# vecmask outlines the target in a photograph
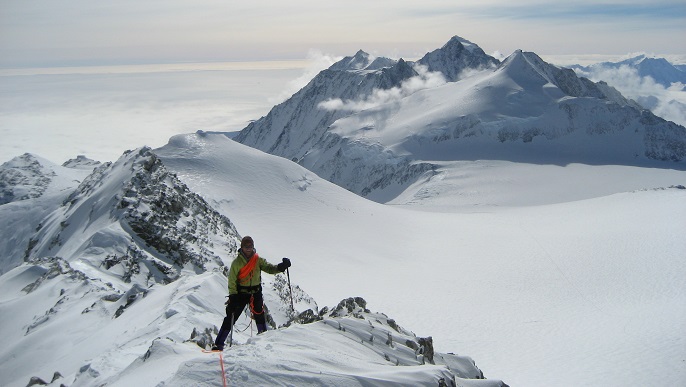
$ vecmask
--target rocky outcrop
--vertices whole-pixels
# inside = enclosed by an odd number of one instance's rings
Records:
[[[35,157],[28,152],[0,165],[0,205],[15,201],[26,200],[32,198],[40,197],[45,191],[55,175],[55,172],[45,166]]]
[[[197,272],[223,268],[225,261],[236,254],[239,235],[236,229],[230,220],[216,211],[201,197],[193,192],[174,175],[167,170],[159,158],[147,147],[126,154],[115,163],[107,163],[97,167],[48,219],[33,237],[26,253],[26,260],[57,255],[70,257],[96,255],[106,269],[118,274],[124,282],[131,282],[133,277],[143,277],[149,281],[165,283],[175,280],[182,269],[191,267]]]

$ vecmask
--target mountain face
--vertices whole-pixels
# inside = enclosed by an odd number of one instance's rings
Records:
[[[295,94],[286,102],[275,106],[265,117],[250,124],[236,137],[237,141],[289,159],[302,157],[307,149],[319,142],[326,134],[326,128],[337,119],[346,115],[345,112],[328,111],[319,108],[319,104],[332,98],[352,99],[357,97],[360,93],[369,94],[376,90],[399,86],[402,81],[417,75],[413,68],[404,60],[394,61],[384,58],[373,60],[366,52],[360,51],[354,56],[344,58],[319,74],[305,87]],[[379,68],[380,63],[388,66]]]
[[[0,269],[1,274],[23,262],[24,253],[36,229],[47,216],[58,208],[62,202],[92,170],[97,163],[84,158],[74,159],[60,166],[33,154],[24,154],[0,165],[0,218],[7,228],[0,240],[0,255],[3,259]]]
[[[429,72],[441,72],[448,81],[458,81],[461,73],[466,70],[473,70],[493,68],[499,64],[498,60],[484,53],[482,49],[475,44],[456,36],[452,38],[441,48],[428,53],[416,63],[426,66]]]
[[[162,165],[161,161],[146,147],[139,151],[126,154],[116,163],[107,163],[97,168],[64,201],[62,206],[42,223],[26,250],[25,256],[27,260],[58,255],[68,260],[77,258],[102,262],[106,269],[119,273],[126,282],[130,282],[134,276],[152,283],[169,283],[177,278],[181,270],[188,268],[200,272],[223,267],[223,261],[236,254],[238,235],[235,226],[225,217],[217,213],[200,197],[193,193]]]
[[[194,328],[207,325],[188,310],[182,328],[164,323],[193,303],[194,290],[183,288],[196,280],[188,277],[205,273],[208,278],[222,278],[219,272],[236,251],[237,231],[229,220],[211,209],[203,199],[193,193],[162,165],[159,159],[146,148],[123,155],[116,163],[101,164],[81,157],[58,166],[32,155],[23,155],[3,165],[2,174],[6,192],[30,192],[26,195],[13,195],[14,201],[0,205],[2,248],[0,287],[2,291],[2,333],[8,340],[1,356],[3,385],[40,384],[41,377],[29,378],[27,370],[46,378],[48,372],[58,384],[86,385],[104,371],[96,362],[108,363],[122,354],[116,347],[132,348],[160,335],[198,342],[208,337],[199,334],[189,339]],[[140,305],[156,311],[145,324],[148,333],[127,334],[141,317]],[[179,294],[161,300],[158,293],[169,285]],[[126,323],[113,325],[113,320],[121,320]],[[71,343],[81,343],[77,351]]]
[[[320,105],[332,100],[355,101],[361,97],[402,87],[403,83],[419,76],[415,65],[402,59],[396,61],[388,58],[374,58],[360,49],[353,57],[346,57],[320,73],[302,89],[285,102],[276,106],[264,117],[250,124],[236,137],[236,141],[289,159],[299,160],[321,141],[329,142],[327,128],[338,119],[349,115],[348,109],[324,109]],[[456,36],[441,49],[429,53],[418,62],[432,72],[441,74],[445,79],[454,80],[464,69],[477,69],[496,66],[497,60],[483,53],[482,49]]]
[[[637,164],[658,161],[683,162],[686,158],[686,128],[657,117],[603,82],[596,83],[576,75],[573,70],[559,68],[547,63],[535,54],[518,50],[500,64],[472,43],[455,36],[445,45],[412,64],[401,60],[391,67],[369,69],[369,57],[361,51],[331,66],[291,98],[273,109],[268,115],[250,124],[235,138],[239,142],[295,161],[328,180],[375,201],[389,202],[416,180],[438,175],[445,162],[462,160],[489,159],[559,164],[574,162],[592,164],[602,163]]]
[[[619,62],[607,62],[599,63],[589,66],[571,66],[580,76],[584,76],[594,80],[603,80],[620,90],[623,95],[634,100],[644,108],[665,119],[683,126],[686,125],[686,73],[679,66],[671,64],[665,58],[652,58],[641,55]]]

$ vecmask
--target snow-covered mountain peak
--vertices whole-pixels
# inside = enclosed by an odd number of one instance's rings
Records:
[[[645,54],[641,54],[625,59],[619,62],[619,64],[631,65],[633,66],[639,64],[644,60],[648,58],[649,57]],[[608,64],[611,62],[605,62],[604,63]]]
[[[443,50],[450,50],[459,49],[456,47],[461,46],[470,51],[477,50],[481,48],[476,44],[470,41],[459,36],[455,35],[445,44],[440,48]]]
[[[238,232],[230,221],[215,211],[199,196],[193,193],[170,172],[148,147],[125,153],[116,163],[107,163],[95,169],[65,201],[62,207],[53,213],[40,227],[25,254],[28,260],[51,256],[60,256],[69,261],[76,260],[92,270],[97,270],[104,265],[111,275],[129,283],[133,277],[140,277],[139,282],[170,282],[178,278],[182,270],[189,269],[199,272],[223,267],[237,249]]]
[[[611,101],[622,106],[628,105],[640,109],[639,105],[625,98],[615,89],[603,82],[595,83],[585,78],[577,76],[573,70],[558,67],[548,63],[534,53],[517,50],[504,60],[497,70],[501,71],[525,89],[536,90],[547,84],[557,87],[564,95],[574,97],[587,97]]]
[[[457,36],[454,36],[441,48],[428,53],[417,62],[428,67],[429,72],[442,72],[448,81],[455,81],[459,79],[462,72],[468,70],[493,68],[499,63],[498,60],[486,54],[480,47],[475,44]]]
[[[330,69],[339,71],[358,70],[362,70],[366,68],[373,60],[372,56],[362,50],[358,50],[358,52],[353,56],[345,57],[332,65]]]
[[[99,161],[93,160],[89,158],[84,155],[78,155],[76,158],[68,160],[61,165],[68,168],[83,169],[91,170],[95,167],[99,166],[102,163]]]
[[[664,85],[665,87],[669,87],[674,83],[679,81],[682,85],[686,83],[686,73],[680,70],[670,63],[664,58],[652,58],[646,57],[636,65],[640,76],[649,76],[654,79],[657,83]]]
[[[514,80],[527,84],[537,84],[554,83],[554,77],[551,73],[550,68],[542,59],[535,54],[530,52],[524,52],[518,49],[509,56],[498,66],[498,70],[505,73]]]
[[[77,163],[66,163],[62,166],[36,155],[26,153],[4,163],[0,167],[0,205],[12,202],[20,201],[45,195],[61,195],[77,186],[93,169],[97,162],[81,160]]]
[[[596,67],[604,67],[615,68],[625,66],[636,69],[641,77],[652,77],[656,82],[661,84],[666,87],[670,87],[671,83],[677,82],[686,83],[686,73],[677,68],[664,58],[649,56],[642,54],[616,63],[606,62],[591,66],[591,68]]]
[[[537,151],[552,157],[551,163],[586,162],[634,163],[641,158],[678,161],[686,158],[684,128],[658,119],[605,83],[595,83],[569,69],[560,68],[546,62],[534,53],[517,50],[501,63],[470,42],[456,36],[441,48],[428,53],[413,66],[401,59],[393,66],[374,71],[335,71],[334,67],[323,71],[307,86],[289,100],[276,107],[265,117],[250,124],[235,138],[239,142],[296,161],[323,177],[356,193],[384,202],[421,175],[438,169],[436,162],[486,158],[545,161],[518,145],[536,142]],[[442,74],[441,82],[432,82],[432,75]],[[380,193],[390,187],[394,193]],[[357,59],[367,57],[358,51]],[[378,190],[380,195],[367,195]]]
[[[24,200],[41,196],[46,190],[55,175],[54,171],[48,163],[29,153],[24,154],[4,163],[0,167],[0,205],[8,203],[17,200]]]
[[[666,67],[672,67],[674,66],[664,58],[653,56],[649,56],[645,54],[642,54],[626,59],[616,63],[617,65],[640,66],[646,66],[648,69],[651,65],[653,68]],[[615,63],[609,62],[604,62],[600,65],[615,65]]]
[[[393,66],[399,61],[385,57],[375,57],[360,49],[354,56],[347,56],[330,66],[328,70],[337,71],[374,71]]]
[[[364,68],[367,70],[376,70],[388,67],[391,67],[395,65],[398,61],[396,60],[384,57],[376,57],[369,65]]]
[[[638,76],[642,78],[650,77],[652,80],[666,88],[670,88],[675,83],[681,83],[682,90],[686,82],[686,73],[668,61],[664,58],[656,57],[652,57],[642,54],[631,58],[617,62],[603,62],[587,66],[574,65],[570,67],[583,74],[595,74],[607,76],[607,70],[613,70],[622,71],[631,70],[635,71]],[[633,75],[624,73],[618,78],[622,79]],[[610,81],[610,79],[605,80]]]

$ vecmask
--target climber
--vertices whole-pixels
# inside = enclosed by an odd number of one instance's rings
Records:
[[[261,281],[261,271],[271,274],[283,272],[292,265],[288,258],[283,258],[281,263],[275,266],[259,256],[255,249],[253,240],[249,235],[241,239],[241,246],[236,257],[232,263],[229,271],[228,280],[229,299],[226,303],[226,316],[218,333],[212,350],[223,350],[226,339],[236,321],[247,304],[249,305],[257,326],[258,334],[262,333],[267,330],[266,320],[264,314]]]

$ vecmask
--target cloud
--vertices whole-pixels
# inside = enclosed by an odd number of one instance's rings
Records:
[[[626,97],[634,100],[657,115],[678,124],[686,126],[686,92],[682,83],[673,83],[668,89],[659,84],[650,76],[641,77],[636,69],[626,65],[615,68],[611,68],[603,66],[594,66],[588,71],[576,70],[579,75],[586,77],[596,82],[604,81],[618,90]]]
[[[496,7],[491,4],[482,4],[466,8],[469,13],[486,17],[494,17],[518,19],[533,19],[549,21],[562,19],[569,20],[595,18],[622,20],[628,18],[641,19],[681,20],[686,17],[686,6],[680,1],[669,0],[646,2],[633,2],[624,0],[619,2],[609,1],[592,1],[588,2],[582,1],[553,3],[537,1],[521,4],[500,4]]]
[[[240,130],[252,120],[267,114],[271,106],[266,97],[278,94],[286,83],[301,71],[288,67],[256,67],[252,64],[216,63],[203,65],[184,64],[178,65],[108,67],[97,68],[45,69],[0,72],[0,163],[26,152],[37,154],[59,164],[81,153],[100,161],[112,161],[117,159],[123,151],[145,145],[156,147],[166,144],[171,136],[182,133],[192,133],[198,130],[228,132]]]
[[[490,55],[493,57],[499,60],[499,61],[503,61],[506,57],[507,56],[497,50]]]
[[[429,72],[426,66],[419,65],[415,65],[414,69],[419,74],[402,82],[400,86],[387,89],[375,89],[369,96],[362,96],[356,100],[346,100],[344,101],[339,98],[330,99],[319,104],[318,106],[323,109],[333,111],[333,110],[355,112],[371,109],[386,104],[397,103],[402,99],[416,92],[424,89],[436,87],[446,83],[444,76],[439,72]]]
[[[308,64],[304,70],[302,75],[288,83],[287,88],[274,97],[268,99],[271,104],[276,105],[283,102],[305,86],[321,71],[328,68],[343,58],[327,54],[315,49],[310,49],[307,54],[307,60]]]

